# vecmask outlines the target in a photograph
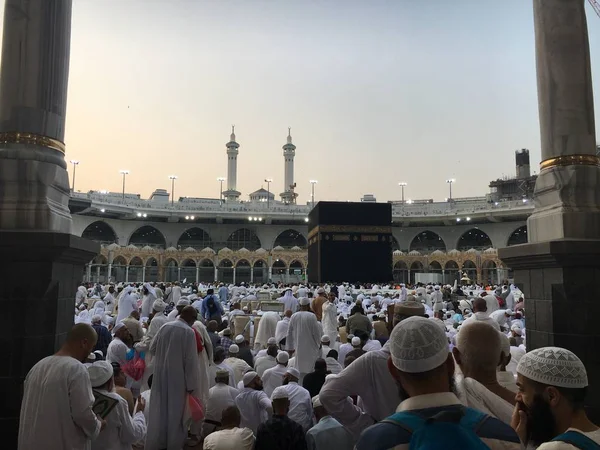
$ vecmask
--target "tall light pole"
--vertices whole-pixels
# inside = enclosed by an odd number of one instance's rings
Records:
[[[264,180],[266,182],[268,187],[267,188],[267,209],[269,209],[270,205],[270,183],[274,180],[270,178],[268,178]]]
[[[176,175],[170,175],[169,178],[172,182],[171,200],[172,206],[174,206],[174,184],[177,177]]]
[[[220,182],[220,200],[223,201],[223,182],[226,181],[226,178],[222,177],[220,177],[216,180]]]
[[[121,170],[120,173],[123,177],[122,195],[123,200],[124,198],[125,200],[125,181],[126,175],[127,175],[131,172],[128,170]]]
[[[407,184],[406,182],[399,182],[398,184],[401,188],[401,196],[402,204],[404,204],[405,200],[404,191]]]
[[[76,170],[77,164],[78,166],[80,162],[77,160],[70,160],[70,163],[73,164],[73,171],[72,190],[73,194],[75,190],[75,182]]]
[[[453,179],[447,179],[446,181],[449,185],[449,201],[453,200],[452,199],[452,184],[457,180]]]
[[[311,193],[311,198],[312,208],[314,208],[315,204],[315,185],[319,182],[316,180],[310,180],[311,186],[312,184]]]

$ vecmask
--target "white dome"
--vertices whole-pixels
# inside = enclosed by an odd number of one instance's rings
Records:
[[[138,247],[133,244],[130,244],[125,248],[130,249],[138,249]]]
[[[455,255],[461,253],[458,250],[454,249],[451,250],[447,253],[450,255]]]
[[[238,251],[238,252],[243,253],[249,253],[250,251],[244,247],[239,250]]]
[[[222,248],[218,253],[223,253],[232,252],[232,250],[226,247]]]
[[[208,247],[207,247],[203,249],[202,252],[206,252],[214,254],[217,253],[212,248]]]
[[[173,247],[169,247],[165,250],[168,252],[176,252],[177,250],[177,248]]]
[[[415,250],[411,251],[409,253],[410,256],[420,256],[421,254],[421,253]]]
[[[280,246],[277,246],[272,249],[275,251],[283,251],[284,249],[284,248]]]
[[[489,248],[487,249],[482,253],[489,254],[496,254],[497,252],[497,250],[493,248]]]
[[[443,255],[443,252],[439,250],[436,250],[432,252],[431,255]]]
[[[106,249],[110,250],[114,250],[120,248],[120,246],[119,245],[115,243],[112,243],[106,247],[108,248]]]
[[[470,249],[465,252],[468,253],[478,253],[476,252],[478,251],[473,248]]]
[[[295,246],[290,249],[293,251],[300,251],[303,249],[299,248],[301,247]]]
[[[192,247],[188,247],[183,250],[187,252],[192,252],[197,251]]]
[[[264,248],[260,248],[256,250],[255,253],[260,254],[268,253],[267,252]]]
[[[143,247],[142,250],[145,251],[151,251],[155,250],[151,247],[147,245]]]
[[[397,250],[392,253],[395,255],[402,255],[405,253],[399,250]]]

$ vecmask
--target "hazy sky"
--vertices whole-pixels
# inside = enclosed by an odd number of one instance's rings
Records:
[[[121,191],[120,169],[130,169],[126,190],[148,197],[155,188],[170,188],[169,174],[177,174],[176,196],[218,197],[218,176],[227,176],[225,148],[233,122],[241,151],[238,157],[238,187],[244,199],[268,177],[273,177],[272,192],[283,191],[283,146],[289,125],[296,145],[295,178],[302,203],[310,200],[310,179],[317,179],[316,199],[357,200],[362,194],[373,193],[381,200],[400,199],[399,181],[407,181],[406,198],[446,198],[448,177],[458,179],[452,190],[455,196],[485,195],[490,179],[514,174],[514,149],[530,148],[534,171],[540,160],[532,0],[328,0],[263,0],[74,0],[70,76],[67,116],[67,159],[78,159],[76,190],[103,189]],[[596,123],[600,124],[600,19],[587,4],[593,71],[596,90]]]

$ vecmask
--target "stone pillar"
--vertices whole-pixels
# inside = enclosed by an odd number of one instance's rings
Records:
[[[600,380],[600,361],[597,348],[600,343],[600,331],[594,320],[600,316],[600,287],[596,281],[600,275],[600,192],[597,188],[600,177],[600,166],[595,151],[594,117],[588,36],[584,5],[584,0],[534,0],[538,93],[542,149],[542,162],[534,193],[534,212],[528,220],[528,244],[499,249],[499,256],[505,264],[513,269],[515,282],[525,295],[527,326],[527,350],[548,346],[565,347],[578,355],[586,366],[589,380]],[[600,421],[600,385],[591,381],[585,405],[592,420],[596,422]]]
[[[98,283],[100,282],[100,278],[101,266],[99,263],[96,267],[96,282]]]
[[[250,283],[253,283],[254,279],[253,273],[254,271],[254,266],[251,266],[250,277]]]
[[[178,281],[181,281],[181,268],[182,267],[178,266]]]
[[[86,272],[87,283],[92,281],[91,268],[92,270],[92,264],[91,262],[86,265],[87,274]]]
[[[129,273],[129,265],[130,264],[126,265],[125,274],[125,283],[128,283],[129,279],[128,281]]]
[[[218,281],[218,268],[216,264],[214,267],[214,281]]]
[[[145,264],[142,268],[142,283],[146,282],[145,281],[146,271],[146,267]]]
[[[234,265],[233,270],[233,281],[232,281],[234,285],[236,282],[236,268]]]
[[[196,277],[195,282],[198,283],[199,283],[199,267],[200,266],[196,265]]]

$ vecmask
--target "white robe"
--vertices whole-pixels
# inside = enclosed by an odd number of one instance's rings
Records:
[[[157,298],[155,293],[153,289],[149,293],[143,297],[141,311],[140,317],[149,317],[149,316],[152,311],[152,307],[154,303],[154,302]]]
[[[308,390],[297,384],[297,382],[289,382],[285,387],[286,391],[287,391],[290,404],[289,406],[288,417],[302,426],[305,432],[312,426],[313,411],[311,398]]]
[[[244,388],[236,398],[236,405],[240,411],[241,419],[241,427],[248,427],[255,435],[259,425],[268,419],[268,414],[267,410],[271,408],[271,402],[264,391],[255,390],[250,388]]]
[[[113,337],[113,338],[108,347],[107,351],[106,360],[112,363],[119,363],[121,366],[126,363],[126,359],[127,353],[129,349],[127,345],[123,341],[117,337]]]
[[[200,399],[204,405],[208,399],[209,385],[209,373],[208,368],[213,359],[213,355],[212,342],[204,325],[200,322],[196,321],[193,326],[194,329],[199,332],[203,342],[204,349],[198,356],[198,364],[200,376],[200,389],[193,393],[194,397]]]
[[[243,374],[252,369],[245,361],[239,358],[235,357],[229,357],[223,362],[228,366],[232,368],[234,373],[234,386],[242,380]]]
[[[228,407],[235,405],[235,400],[239,393],[238,389],[222,383],[218,383],[209,390],[208,400],[206,404],[206,412],[205,417],[210,420],[220,422],[221,420],[223,410]]]
[[[275,388],[283,385],[283,377],[286,373],[287,367],[281,364],[277,364],[275,367],[268,369],[264,372],[262,377],[263,387],[264,391],[267,395],[270,398]]]
[[[297,367],[301,374],[306,374],[313,371],[315,362],[320,356],[320,339],[322,335],[322,329],[315,316],[312,312],[302,311],[293,314],[290,321],[286,342],[286,347],[291,350],[295,350],[296,363]]]
[[[27,374],[24,385],[24,392],[21,407],[19,429],[19,450],[43,449],[48,450],[60,450],[67,449],[88,450],[92,439],[98,436],[101,424],[92,410],[94,399],[88,373],[86,367],[74,358],[65,356],[49,356],[38,362]]]
[[[298,310],[299,302],[298,304],[298,299],[296,299],[293,295],[291,291],[286,291],[284,296],[279,298],[277,301],[283,303],[284,305],[284,311],[291,310],[293,314],[294,313]]]
[[[266,370],[273,367],[278,364],[275,357],[268,355],[255,359],[255,370],[261,378]]]
[[[487,294],[487,295],[483,297],[486,302],[487,308],[487,312],[489,315],[500,308],[499,305],[498,301],[495,295],[489,294]]]
[[[322,321],[323,333],[329,337],[331,343],[335,343],[337,341],[338,333],[337,309],[336,305],[330,302],[331,301],[326,301],[322,307]]]
[[[269,312],[265,312],[261,317],[258,325],[258,329],[255,336],[254,345],[255,351],[267,347],[267,342],[270,337],[275,337],[277,325],[280,319],[279,313],[271,311]]]
[[[162,326],[152,343],[150,350],[154,355],[154,375],[152,389],[152,400],[149,413],[148,433],[144,450],[180,450],[183,446],[187,436],[187,429],[184,425],[183,418],[188,392],[194,392],[200,390],[200,377],[195,334],[189,325],[181,320],[176,320]]]
[[[286,317],[285,316],[282,320],[277,323],[275,334],[275,338],[278,344],[285,338],[286,338],[289,327],[290,318]],[[281,347],[283,348],[287,348],[285,345]]]
[[[489,390],[483,385],[474,379],[470,378],[457,377],[457,382],[456,386],[458,391],[460,400],[464,405],[493,416],[510,426],[514,406],[502,398],[498,396]]]
[[[133,310],[138,311],[137,301],[136,297],[130,293],[126,292],[120,299],[118,305],[118,315],[115,324],[117,324],[122,320],[129,316]],[[126,289],[131,289],[130,287]]]
[[[215,382],[217,372],[225,370],[229,373],[229,386],[235,387],[234,381],[235,377],[233,369],[227,365],[223,361],[219,364],[214,364],[210,365],[208,371],[209,375],[209,389],[216,385],[216,380]]]

